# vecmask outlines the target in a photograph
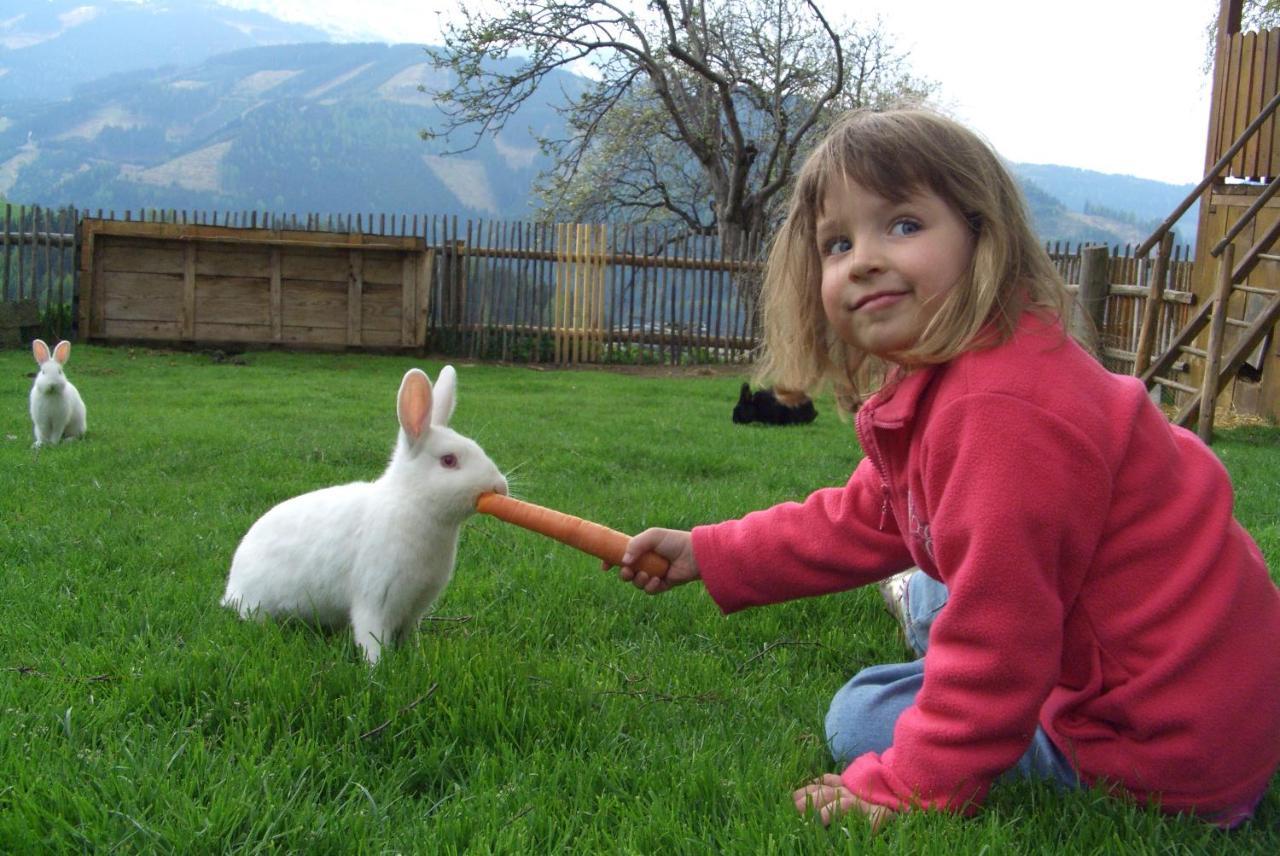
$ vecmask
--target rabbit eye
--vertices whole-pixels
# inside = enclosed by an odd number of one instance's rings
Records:
[[[458,459],[456,455],[452,453],[447,453],[440,458],[440,461],[443,467],[454,469],[458,467]]]

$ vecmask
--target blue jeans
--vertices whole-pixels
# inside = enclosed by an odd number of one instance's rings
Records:
[[[842,765],[867,752],[882,752],[892,745],[893,731],[899,715],[913,703],[922,684],[927,654],[929,629],[935,617],[946,605],[948,594],[946,587],[922,572],[911,575],[908,585],[905,637],[920,658],[912,662],[871,666],[861,671],[838,691],[832,701],[825,722],[827,740],[834,759]],[[1029,747],[1013,766],[1001,776],[1001,780],[1034,779],[1069,788],[1080,787],[1080,781],[1067,759],[1050,740],[1042,728],[1038,726]]]

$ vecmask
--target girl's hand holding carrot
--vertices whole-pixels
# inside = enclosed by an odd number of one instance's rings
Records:
[[[476,500],[476,510],[554,539],[601,559],[605,569],[619,564],[625,566],[624,579],[629,581],[638,574],[643,578],[642,587],[667,574],[669,562],[666,556],[644,549],[627,551],[628,545],[636,542],[625,534],[577,516],[497,493],[483,493]],[[691,546],[687,543],[682,546],[688,553],[687,563],[693,567],[692,576],[688,570],[682,570],[673,584],[678,584],[697,577],[697,570],[692,558]],[[688,533],[670,532],[674,535],[683,535],[688,541]],[[678,544],[670,549],[681,550]]]
[[[619,578],[628,581],[649,594],[659,594],[675,586],[701,578],[700,572],[693,553],[691,533],[687,531],[658,528],[650,528],[630,539],[622,557]],[[669,560],[670,566],[662,577],[650,575],[636,565],[638,558],[651,552]],[[603,567],[607,569],[613,565],[605,560]]]

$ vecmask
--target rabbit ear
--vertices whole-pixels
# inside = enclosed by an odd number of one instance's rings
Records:
[[[750,388],[748,383],[743,383],[740,390],[739,403],[741,404],[745,404],[749,402],[751,398]]]
[[[429,428],[429,423],[432,410],[432,388],[428,377],[419,369],[409,369],[403,377],[397,399],[397,416],[402,429],[412,442],[416,442]]]
[[[66,340],[61,340],[55,347],[53,352],[54,358],[60,364],[66,363],[69,358],[69,354],[71,347],[71,343]]]
[[[42,364],[50,358],[49,349],[47,344],[41,339],[35,339],[32,344],[32,350],[34,358],[37,363]]]
[[[448,426],[456,404],[456,391],[457,383],[455,369],[450,365],[445,365],[437,377],[434,393],[435,400],[431,416],[431,426]]]

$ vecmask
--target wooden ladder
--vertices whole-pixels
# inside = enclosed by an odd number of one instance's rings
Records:
[[[1280,319],[1280,292],[1243,285],[1254,268],[1261,262],[1277,263],[1280,257],[1271,250],[1280,238],[1279,218],[1236,264],[1233,242],[1280,189],[1280,178],[1273,177],[1256,200],[1212,249],[1210,255],[1219,258],[1219,274],[1214,299],[1205,302],[1159,357],[1149,360],[1163,296],[1164,272],[1168,259],[1169,233],[1173,225],[1218,178],[1264,123],[1280,111],[1280,92],[1276,93],[1168,218],[1138,248],[1134,256],[1143,259],[1156,244],[1160,244],[1135,358],[1135,372],[1150,390],[1156,383],[1179,390],[1191,396],[1172,420],[1186,428],[1198,414],[1198,433],[1206,443],[1211,440],[1214,409],[1218,395]],[[1174,364],[1184,357],[1204,361],[1203,385],[1199,389],[1166,377]],[[1244,321],[1227,317],[1233,291],[1264,297],[1267,301],[1252,320]],[[1207,324],[1211,327],[1208,343],[1203,350],[1192,346]],[[1228,328],[1239,331],[1224,354]]]
[[[1149,389],[1157,383],[1180,390],[1189,396],[1172,421],[1187,428],[1197,416],[1199,433],[1206,442],[1211,438],[1213,413],[1217,397],[1280,319],[1280,291],[1247,286],[1242,283],[1259,263],[1280,263],[1280,255],[1268,252],[1280,236],[1280,220],[1246,255],[1239,265],[1234,264],[1234,247],[1228,243],[1223,247],[1219,256],[1218,286],[1214,298],[1205,302],[1171,342],[1166,352],[1150,364],[1140,377]],[[1202,387],[1197,388],[1166,377],[1173,364],[1183,358],[1202,361],[1204,367]],[[1236,292],[1265,298],[1265,302],[1252,320],[1241,320],[1228,317],[1231,295]],[[1195,348],[1192,343],[1200,336],[1206,325],[1210,327],[1208,344],[1205,349]]]

